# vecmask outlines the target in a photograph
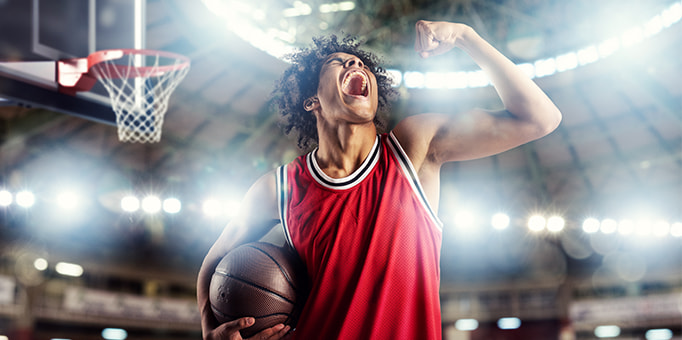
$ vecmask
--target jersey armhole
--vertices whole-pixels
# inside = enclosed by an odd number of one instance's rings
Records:
[[[417,173],[412,163],[392,131],[388,133],[388,143],[391,150],[397,159],[401,167],[403,173],[409,181],[413,190],[421,203],[436,226],[442,231],[443,224],[435,213],[427,199],[418,177]]]
[[[287,165],[282,165],[277,169],[276,176],[276,181],[277,183],[276,187],[277,193],[278,209],[280,220],[284,235],[287,243],[292,249],[296,250],[291,239],[287,222],[288,206],[288,192],[287,169]]]

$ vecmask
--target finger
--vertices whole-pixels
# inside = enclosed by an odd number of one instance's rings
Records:
[[[279,324],[272,327],[263,330],[250,338],[248,340],[276,340],[281,339],[290,331],[290,326],[286,326],[282,324]]]
[[[242,329],[247,328],[251,326],[255,323],[255,319],[251,317],[242,318],[227,322],[223,324],[216,328],[216,332],[217,332],[226,336],[229,336],[229,339],[237,339],[242,340],[241,336],[236,338],[232,336],[239,335],[239,331]]]
[[[416,30],[415,49],[418,53],[427,49],[428,43],[431,39],[431,31],[428,26],[426,21],[421,20],[416,23]]]

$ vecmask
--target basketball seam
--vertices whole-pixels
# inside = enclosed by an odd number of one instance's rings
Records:
[[[217,310],[217,308],[213,308],[212,311],[215,313],[219,314],[219,316],[223,318],[227,318],[236,319],[240,317],[241,316],[237,316],[221,312],[221,311]],[[288,313],[274,313],[265,315],[257,316],[251,316],[256,319],[260,319],[269,317],[273,316],[282,315],[287,316],[287,321],[284,322],[286,323],[290,318],[290,317]]]
[[[216,273],[218,273],[224,276],[253,286],[266,292],[276,296],[280,298],[293,305],[295,305],[295,302],[281,295],[277,292],[271,290],[258,284],[224,272],[216,270]]]
[[[297,291],[296,287],[293,283],[291,278],[289,276],[288,272],[279,264],[277,260],[268,253],[265,251],[255,246],[251,245],[248,246],[255,249],[256,249],[264,254],[272,260],[278,267],[283,274],[284,276],[291,288]]]

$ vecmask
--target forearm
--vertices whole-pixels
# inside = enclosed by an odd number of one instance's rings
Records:
[[[197,279],[197,301],[200,312],[202,316],[202,329],[206,330],[215,327],[215,320],[211,313],[209,298],[209,288],[211,279],[216,266],[229,249],[239,242],[238,233],[235,233],[235,226],[231,222],[225,228],[218,239],[209,250],[202,263]]]
[[[506,110],[510,112],[515,118],[531,122],[535,122],[552,129],[557,126],[561,118],[561,114],[558,109],[546,94],[518,67],[490,44],[477,34],[474,30],[470,28],[456,42],[456,46],[468,53],[472,58],[490,78]]]

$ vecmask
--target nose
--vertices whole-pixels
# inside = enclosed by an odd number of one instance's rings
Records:
[[[345,67],[347,68],[355,66],[355,67],[362,68],[364,67],[363,61],[356,57],[352,57],[345,62]]]

